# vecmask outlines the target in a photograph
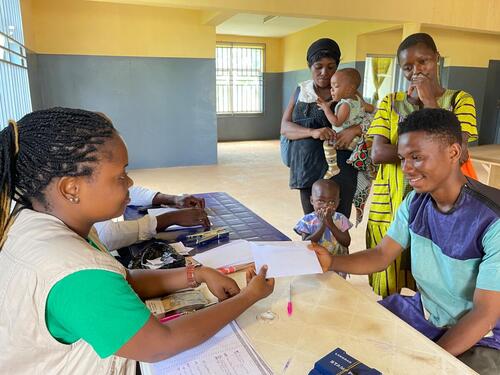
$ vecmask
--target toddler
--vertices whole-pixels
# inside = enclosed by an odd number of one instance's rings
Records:
[[[312,187],[311,202],[314,208],[314,212],[306,215],[298,222],[294,229],[296,233],[302,236],[302,240],[308,240],[318,243],[324,247],[332,254],[339,254],[343,255],[348,254],[348,246],[350,245],[351,239],[348,231],[352,226],[347,217],[336,211],[339,203],[339,186],[332,180],[321,179],[315,182]],[[346,275],[340,275],[345,278]]]
[[[323,110],[331,125],[333,130],[337,133],[352,126],[361,125],[364,129],[368,127],[371,121],[371,114],[365,111],[372,112],[375,108],[358,97],[358,89],[361,82],[361,78],[359,72],[352,68],[338,69],[331,79],[331,86],[332,102],[338,102],[333,112],[331,108],[331,102],[327,102],[319,98],[317,104]],[[337,154],[335,146],[335,140],[325,140],[324,145],[325,156],[328,166],[328,170],[323,178],[328,179],[338,174],[339,170],[337,163]],[[348,163],[353,164],[358,169],[363,169],[363,166],[351,159],[359,154],[358,148],[364,147],[364,141],[363,137],[356,136],[347,147],[348,150],[354,151]]]

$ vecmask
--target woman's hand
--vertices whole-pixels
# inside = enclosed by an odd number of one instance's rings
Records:
[[[185,226],[194,226],[201,225],[205,228],[210,228],[210,222],[205,211],[201,208],[184,208],[176,211],[168,212],[162,215],[169,215],[171,222],[178,225]]]
[[[198,198],[191,195],[185,194],[179,196],[175,196],[174,201],[174,206],[177,208],[204,208],[205,206],[205,202],[203,198]]]
[[[315,139],[319,139],[323,141],[326,140],[334,140],[336,137],[336,133],[331,129],[327,127],[322,127],[324,128],[313,129],[311,133],[311,137]]]
[[[222,274],[216,270],[211,268],[205,267],[195,268],[195,278],[198,283],[204,282],[213,295],[214,295],[221,301],[231,297],[239,293],[240,289],[234,280]]]
[[[436,98],[431,79],[422,73],[413,74],[408,91],[408,97],[411,98],[415,90],[417,90],[418,98],[422,103],[425,108],[439,108]],[[418,104],[418,102],[413,102],[413,104]]]
[[[308,248],[316,253],[317,257],[324,273],[330,270],[332,265],[332,257],[330,253],[329,253],[327,249],[317,243],[312,242],[308,247]]]
[[[250,298],[251,301],[255,302],[268,296],[273,292],[275,283],[274,278],[266,279],[266,275],[268,267],[265,265],[260,269],[259,274],[256,274],[255,267],[248,268],[246,272],[247,287],[241,292]]]
[[[356,136],[361,136],[362,134],[361,127],[358,125],[354,126],[351,126],[347,128],[336,134],[336,143],[335,148],[340,150],[348,148],[352,141]]]

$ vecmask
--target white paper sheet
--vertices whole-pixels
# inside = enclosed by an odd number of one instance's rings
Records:
[[[194,348],[179,354],[169,359],[151,364],[141,363],[141,372],[146,375],[202,375],[211,374],[238,375],[242,374],[257,375],[263,375],[272,374],[271,370],[251,345],[248,339],[235,322],[231,322],[215,335],[204,343]]]
[[[188,253],[194,249],[191,247],[187,247],[181,242],[176,242],[174,243],[170,243],[170,244],[177,252],[178,253],[186,256],[190,254]]]
[[[148,209],[148,214],[152,216],[157,216],[161,215],[165,213],[176,211],[178,210],[177,208],[167,207],[162,207],[158,208],[152,208]],[[165,229],[165,231],[171,231],[180,230],[188,228],[199,228],[203,227],[201,225],[191,226],[186,227],[184,226],[176,225],[172,225]]]
[[[234,265],[239,265],[253,262],[253,256],[249,241],[243,240],[235,240],[223,245],[193,256],[195,260],[208,267],[217,268]]]
[[[283,277],[322,273],[321,266],[314,251],[307,249],[308,242],[286,242],[284,241],[278,244],[251,242],[251,247],[257,272],[265,263],[268,267],[267,277]]]

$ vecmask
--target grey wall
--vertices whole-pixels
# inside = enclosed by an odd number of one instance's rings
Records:
[[[445,67],[443,70],[442,83],[445,88],[464,90],[472,95],[474,99],[476,107],[476,116],[478,127],[478,131],[481,132],[481,125],[483,105],[485,97],[488,68],[464,67]]]
[[[311,79],[311,74],[309,69],[302,69],[304,70],[299,70],[287,72],[283,73],[283,86],[282,90],[283,94],[282,101],[282,110],[284,110],[287,106],[291,97],[294,93],[296,89],[298,83],[307,80]]]
[[[119,57],[51,55],[31,56],[30,63],[33,69],[30,75],[31,90],[35,109],[56,106],[75,107],[104,112],[109,116],[126,141],[129,149],[130,168],[152,168],[172,166],[210,164],[217,163],[217,137],[215,107],[215,59]]]
[[[217,133],[219,141],[263,140],[270,139],[279,139],[280,125],[282,114],[282,110],[281,105],[282,101],[283,73],[264,73],[263,81],[264,89],[264,114],[252,115],[217,116]]]
[[[495,143],[500,144],[500,60],[490,60],[487,75],[487,79],[485,91],[485,97],[483,105],[483,109],[481,127],[479,135],[479,144],[488,144]]]
[[[33,110],[43,108],[42,106],[41,87],[40,89],[38,66],[38,58],[37,54],[36,54],[31,51],[27,50],[27,60],[29,83],[30,89],[31,99]]]

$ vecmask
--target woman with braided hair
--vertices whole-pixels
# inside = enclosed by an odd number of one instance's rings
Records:
[[[135,374],[135,360],[152,362],[164,359],[203,342],[257,301],[272,293],[274,281],[265,279],[265,269],[250,280],[247,287],[240,291],[235,282],[212,269],[204,267],[169,270],[126,270],[108,252],[98,239],[92,224],[120,215],[129,201],[128,190],[132,183],[126,172],[128,157],[125,144],[109,120],[96,113],[75,109],[56,108],[29,113],[16,124],[13,120],[0,134],[0,231],[2,248],[0,254],[0,373],[30,374],[34,373],[109,374]],[[196,286],[203,281],[222,303],[162,325],[152,316],[141,300],[164,295],[179,289]],[[13,213],[9,210],[12,199],[18,203]]]

